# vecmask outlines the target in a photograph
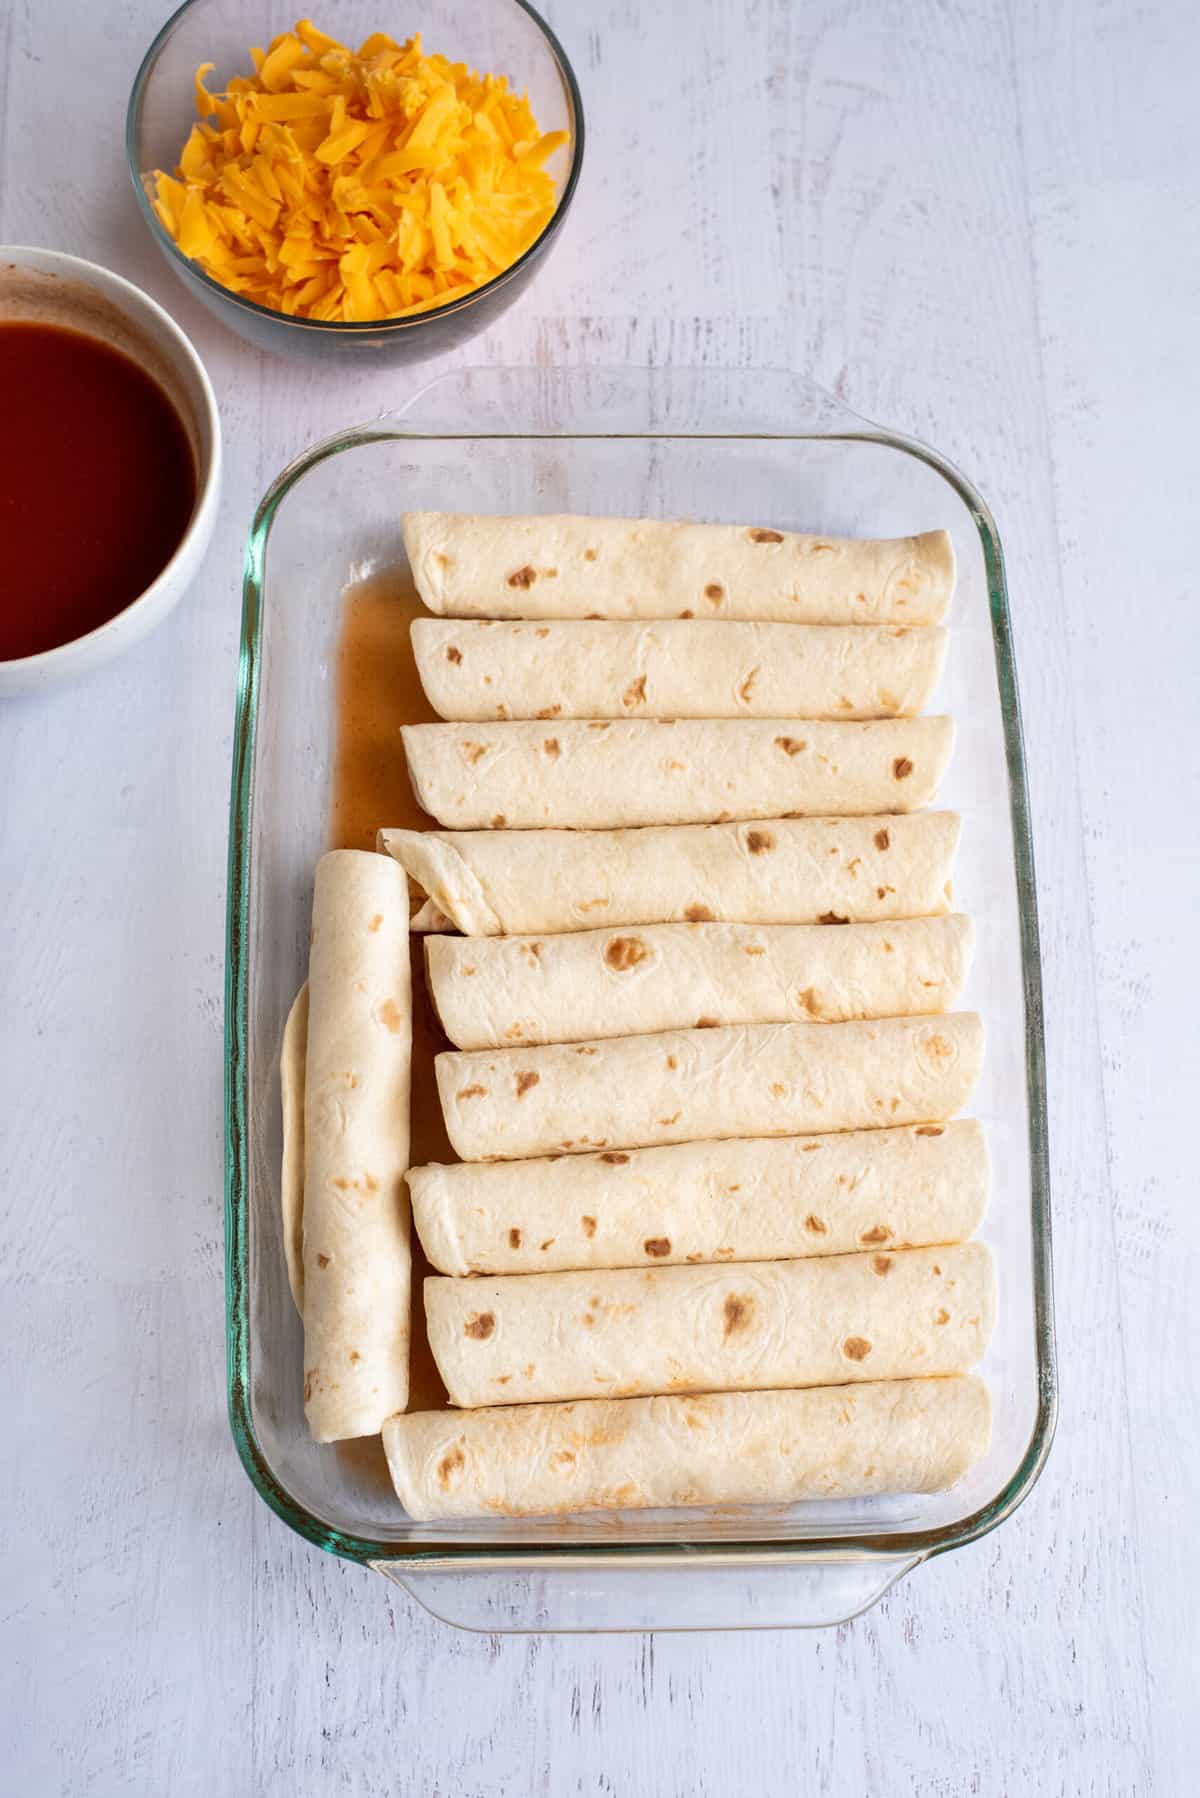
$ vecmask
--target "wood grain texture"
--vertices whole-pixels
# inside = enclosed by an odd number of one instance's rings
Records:
[[[1169,1351],[1190,1325],[1192,1184],[1185,1138],[1197,1075],[1196,853],[1177,822],[1196,816],[1200,634],[1194,550],[1200,132],[1193,94],[1200,21],[1173,2],[813,0],[661,0],[559,0],[547,9],[577,65],[590,117],[588,168],[559,246],[518,310],[458,361],[773,364],[804,369],[866,415],[933,441],[973,476],[993,506],[1006,544],[1031,774],[1045,956],[1063,1416],[1047,1475],[1020,1514],[984,1542],[922,1569],[855,1624],[808,1636],[499,1639],[448,1632],[385,1582],[309,1550],[258,1503],[236,1462],[224,1418],[221,1245],[221,1028],[225,825],[243,534],[266,479],[310,440],[403,401],[421,373],[339,376],[256,356],[198,309],[163,267],[137,219],[120,158],[125,92],[163,8],[0,0],[0,241],[46,243],[105,261],[161,297],[194,337],[214,377],[226,425],[228,481],[207,573],[175,617],[123,660],[73,689],[0,711],[0,913],[6,921],[0,1016],[6,1492],[0,1735],[15,1792],[264,1795],[722,1794],[1179,1794],[1195,1783],[1195,1574],[1186,1539],[1200,1467],[1194,1370],[1163,1379]],[[46,134],[49,86],[70,129]]]

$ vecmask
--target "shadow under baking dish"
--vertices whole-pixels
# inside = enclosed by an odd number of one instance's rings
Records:
[[[856,1611],[919,1560],[974,1539],[1008,1516],[1034,1484],[1048,1451],[1056,1410],[1040,970],[1022,745],[1001,553],[994,525],[975,489],[930,450],[867,425],[796,376],[780,372],[459,370],[430,383],[402,412],[318,446],[281,475],[260,506],[247,551],[230,834],[227,988],[227,1261],[229,1400],[235,1442],[260,1495],[297,1531],[322,1547],[400,1578],[439,1614],[486,1628],[771,1625],[832,1621]],[[992,1206],[983,1231],[995,1251],[1001,1292],[998,1326],[984,1366],[996,1414],[991,1451],[952,1492],[733,1512],[702,1511],[413,1524],[397,1505],[376,1443],[321,1448],[307,1437],[301,1397],[301,1332],[287,1286],[280,1243],[278,1050],[286,1012],[305,971],[313,864],[329,843],[335,793],[339,637],[348,588],[369,579],[403,611],[402,510],[426,508],[488,512],[561,511],[735,520],[872,537],[946,525],[960,567],[947,666],[936,704],[958,720],[956,753],[938,802],[963,814],[954,904],[976,916],[979,947],[965,1004],[982,1012],[989,1035],[984,1075],[972,1109],[986,1123],[995,1172]],[[381,816],[365,823],[342,772],[337,840],[353,842]],[[420,1082],[414,1098],[414,1149],[440,1119],[431,1085]],[[396,673],[395,754],[400,723],[428,714],[414,687]],[[653,1600],[655,1576],[683,1569],[689,1580],[660,1583],[669,1596]]]

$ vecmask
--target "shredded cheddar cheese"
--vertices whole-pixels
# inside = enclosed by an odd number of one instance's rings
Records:
[[[555,189],[544,163],[568,141],[565,131],[540,135],[527,98],[512,93],[504,76],[476,75],[464,64],[424,54],[419,34],[402,45],[377,32],[354,52],[303,21],[264,50],[251,49],[255,74],[231,78],[225,93],[210,92],[203,83],[214,65],[202,64],[194,77],[197,115],[174,176],[158,171],[146,179],[153,210],[183,253],[223,286],[281,313],[328,321],[371,321],[420,313],[465,295],[512,265],[536,240],[555,211]]]

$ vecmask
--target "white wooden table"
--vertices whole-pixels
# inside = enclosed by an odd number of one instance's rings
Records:
[[[242,543],[256,498],[279,466],[310,440],[404,399],[411,373],[348,379],[258,357],[193,306],[148,243],[125,182],[121,143],[125,95],[162,1],[0,0],[0,240],[61,247],[112,264],[167,303],[207,357],[225,416],[228,480],[207,573],[175,618],[126,659],[74,689],[0,710],[0,1127],[3,1131],[1,1788],[15,1794],[284,1795],[858,1794],[1183,1794],[1196,1790],[1197,1571],[1187,1540],[1200,1475],[1195,1378],[1196,903],[1200,626],[1195,556],[1200,285],[1200,14],[1177,0],[860,0],[557,0],[548,9],[578,67],[589,116],[588,166],[560,247],[517,310],[463,360],[792,364],[868,415],[934,442],[969,471],[992,503],[1007,546],[1031,775],[1045,951],[1063,1417],[1047,1475],[1017,1518],[978,1545],[924,1568],[857,1623],[809,1635],[499,1639],[449,1632],[383,1581],[308,1549],[255,1498],[232,1450],[224,1410],[221,1100],[225,829]]]

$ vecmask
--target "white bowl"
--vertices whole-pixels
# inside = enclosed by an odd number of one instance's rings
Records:
[[[121,349],[157,380],[172,401],[188,435],[196,465],[196,496],[191,518],[177,549],[153,583],[116,615],[84,635],[55,648],[27,657],[0,661],[0,696],[31,693],[94,667],[140,639],[173,608],[196,574],[209,544],[216,518],[221,470],[221,435],[216,399],[203,364],[187,337],[164,309],[136,286],[98,265],[63,253],[24,247],[0,246],[0,321],[27,320],[69,326]]]

